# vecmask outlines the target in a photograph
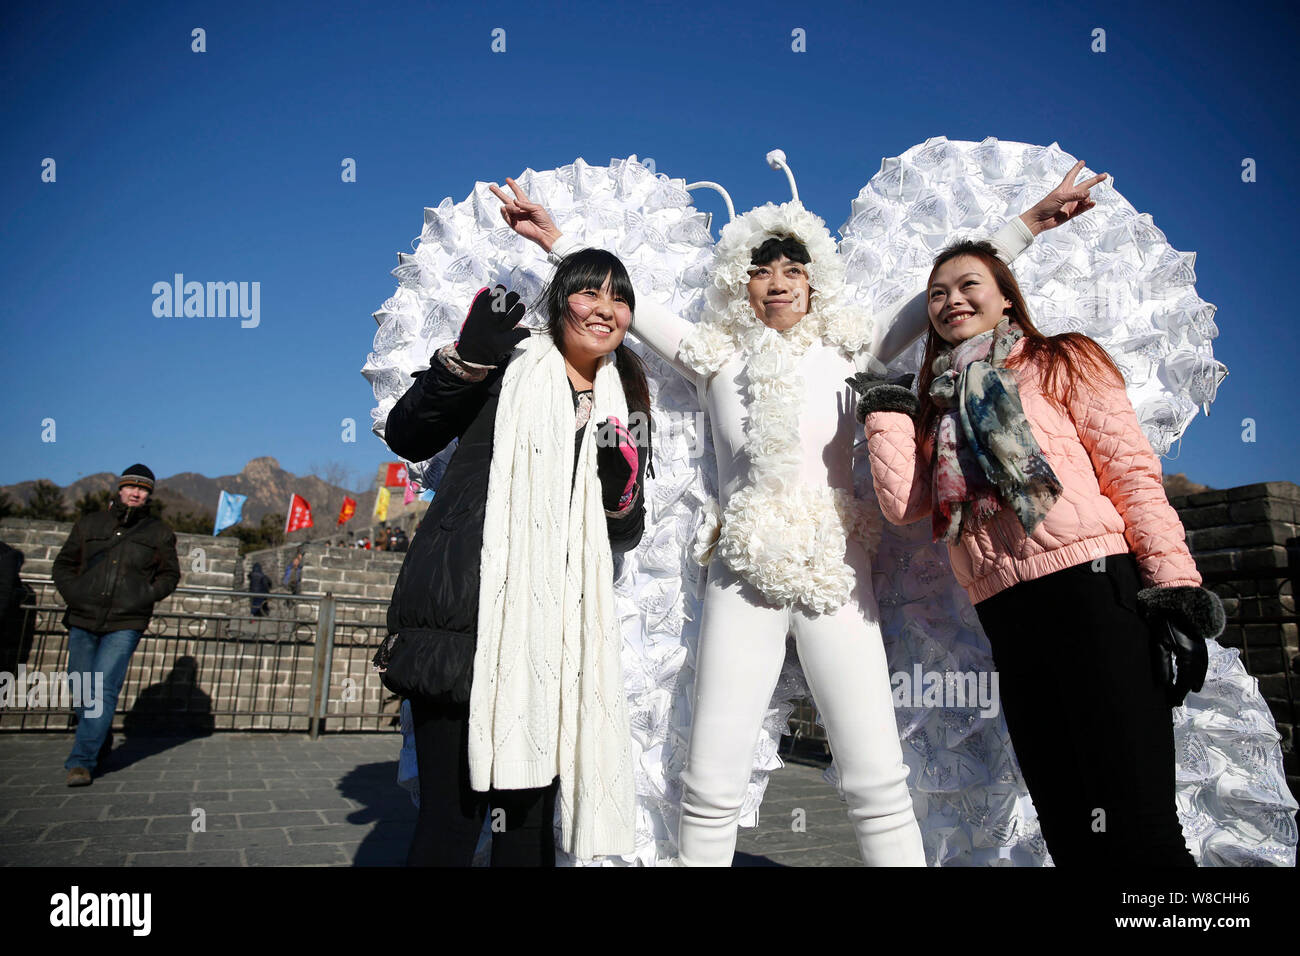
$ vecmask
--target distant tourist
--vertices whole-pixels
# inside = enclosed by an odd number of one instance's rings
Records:
[[[175,534],[162,520],[150,513],[150,497],[156,483],[152,471],[140,463],[127,468],[118,480],[118,496],[108,510],[87,514],[75,523],[53,564],[52,577],[67,606],[62,622],[69,628],[67,673],[102,675],[102,690],[92,682],[93,701],[85,690],[73,704],[79,718],[73,748],[66,761],[68,787],[92,784],[92,772],[112,749],[112,720],[130,659],[151,619],[154,605],[176,590],[180,577]]]
[[[290,593],[297,595],[301,592],[301,585],[303,558],[303,552],[299,550],[286,568],[283,576],[282,583]]]
[[[249,576],[249,590],[257,594],[267,594],[271,591],[272,583],[270,578],[264,572],[260,563],[255,563]],[[267,597],[251,597],[251,614],[255,617],[262,617],[267,615],[270,606]]]

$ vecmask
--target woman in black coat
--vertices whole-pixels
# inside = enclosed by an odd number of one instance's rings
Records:
[[[440,350],[388,415],[384,440],[397,455],[414,462],[427,461],[453,441],[459,442],[404,561],[387,614],[390,636],[375,661],[395,671],[384,683],[411,698],[420,784],[420,814],[408,859],[408,864],[466,866],[471,862],[488,804],[493,808],[493,865],[554,866],[553,819],[557,782],[536,789],[475,791],[471,788],[467,750],[470,689],[473,682],[483,533],[496,418],[505,370],[529,331],[516,327],[525,310],[517,295],[500,286],[477,294],[457,342]],[[595,461],[611,549],[616,554],[635,548],[641,537],[644,519],[643,485],[648,445],[649,397],[641,361],[622,343],[634,305],[631,282],[620,260],[606,251],[585,248],[562,261],[543,297],[550,336],[563,357],[573,401],[576,467],[586,428],[598,428]],[[631,430],[589,422],[595,375],[612,352],[629,411]]]

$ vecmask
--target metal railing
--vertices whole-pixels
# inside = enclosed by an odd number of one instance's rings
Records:
[[[387,600],[323,594],[254,593],[213,588],[181,587],[155,612],[133,657],[118,701],[115,724],[127,730],[305,730],[314,738],[330,724],[341,730],[389,730],[394,724],[398,700],[387,692],[368,663],[386,634]],[[21,623],[0,637],[0,671],[19,676],[19,668],[51,675],[65,671],[67,660],[67,629],[61,622],[65,606],[49,578],[23,578],[36,593],[36,602],[22,607]],[[1258,598],[1279,599],[1288,580],[1294,597],[1300,566],[1300,549],[1290,545],[1290,568],[1216,572],[1203,575],[1205,585],[1227,585],[1243,602]],[[70,730],[76,718],[65,706],[30,706],[25,697],[0,710],[0,730]],[[789,719],[789,749],[804,741],[826,747],[826,737],[809,699],[798,702]],[[1293,679],[1289,647],[1279,626],[1277,639],[1267,646],[1278,654],[1277,672],[1283,676],[1292,727],[1300,727],[1299,681]],[[1249,626],[1298,624],[1297,613],[1247,615],[1240,607],[1227,623],[1241,627],[1243,663],[1253,672]],[[252,616],[250,603],[253,598],[269,598],[271,614]],[[1240,593],[1247,582],[1255,593]]]
[[[117,704],[114,726],[126,730],[203,733],[215,730],[305,730],[315,738],[329,723],[341,730],[391,730],[398,705],[370,668],[369,660],[386,635],[387,600],[325,594],[254,593],[202,587],[181,587],[157,607],[131,660]],[[40,671],[47,686],[67,669],[67,629],[61,621],[66,608],[50,579],[23,578],[36,594],[0,641],[0,672],[11,673],[20,689],[31,683],[16,679]],[[25,692],[0,712],[0,730],[69,730],[76,724],[72,710],[51,694],[42,699]],[[259,617],[250,613],[253,598],[270,598],[269,613]]]
[[[794,708],[789,716],[787,733],[779,744],[779,748],[792,755],[803,742],[811,745],[814,752],[820,749],[822,757],[829,759],[830,755],[829,741],[824,727],[817,722],[817,715],[815,704],[811,698],[804,698],[795,702]]]
[[[128,731],[306,730],[314,739],[329,725],[341,730],[390,730],[399,704],[370,669],[370,659],[386,635],[387,600],[320,594],[256,593],[203,587],[181,587],[156,609],[131,661],[117,704],[114,726]],[[23,578],[37,593],[36,603],[23,606],[21,624],[0,641],[0,671],[17,675],[19,667],[51,675],[67,667],[67,628],[61,623],[65,606],[49,578]],[[68,707],[23,705],[0,709],[0,730],[69,731],[76,719]],[[816,722],[812,700],[798,701],[789,719],[789,750],[804,742],[826,748],[825,730]],[[267,598],[270,614],[252,616],[251,599]]]

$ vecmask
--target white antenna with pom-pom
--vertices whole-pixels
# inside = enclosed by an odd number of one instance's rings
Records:
[[[771,168],[784,171],[788,179],[794,201],[798,201],[799,196],[793,173],[786,161],[786,155],[782,149],[774,149],[766,154],[765,159]],[[702,188],[708,188],[717,191],[722,197],[726,206],[730,221],[735,219],[734,205],[727,191],[719,184],[708,181],[702,181],[688,184],[686,190],[691,191]]]
[[[774,149],[766,154],[766,160],[771,168],[784,171],[787,176],[791,190],[793,201],[798,201],[799,197],[793,173],[786,161],[786,155],[782,149]]]
[[[717,191],[722,197],[726,206],[730,222],[735,219],[734,205],[727,191],[720,185],[716,183],[708,181],[702,181],[686,185],[686,190],[691,191],[701,188],[708,188]]]

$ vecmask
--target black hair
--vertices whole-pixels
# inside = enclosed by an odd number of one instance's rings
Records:
[[[563,258],[540,297],[541,308],[547,318],[547,330],[560,352],[564,354],[568,296],[589,289],[601,289],[609,281],[612,294],[626,300],[631,311],[635,314],[635,294],[626,268],[618,257],[603,249],[583,248]],[[615,360],[630,412],[639,411],[649,422],[650,414],[649,393],[643,361],[623,342],[614,350]]]
[[[776,236],[768,239],[753,250],[751,258],[751,265],[757,266],[766,265],[784,257],[790,260],[806,265],[811,261],[811,257],[803,243],[798,239],[792,236]]]

